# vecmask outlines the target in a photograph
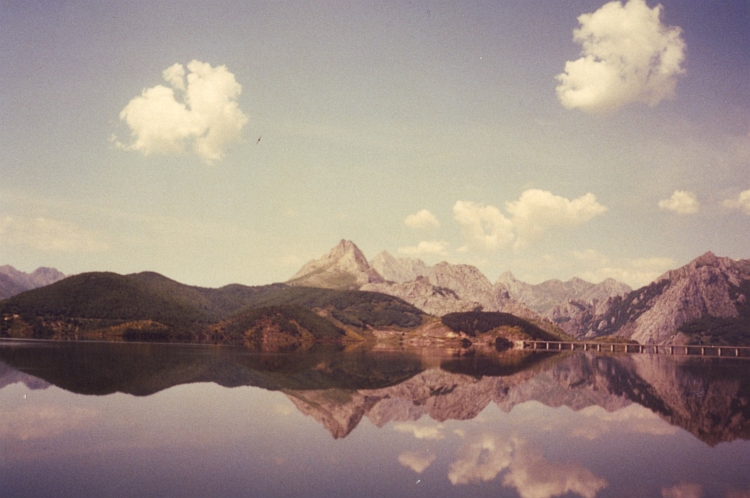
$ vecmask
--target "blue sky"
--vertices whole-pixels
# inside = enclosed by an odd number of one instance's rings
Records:
[[[354,240],[369,258],[384,249],[398,256],[476,265],[493,281],[506,270],[529,282],[578,276],[594,282],[612,276],[637,287],[709,250],[735,258],[750,258],[750,6],[747,2],[649,1],[612,2],[519,0],[498,2],[138,2],[0,2],[0,262],[27,271],[49,265],[69,274],[101,269],[123,273],[154,270],[185,283],[214,286],[235,282],[254,285],[286,280],[305,262],[326,252],[342,238]]]

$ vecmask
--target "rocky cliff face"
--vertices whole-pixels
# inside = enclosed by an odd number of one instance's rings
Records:
[[[624,295],[631,291],[630,287],[613,279],[607,279],[597,285],[578,278],[574,278],[565,282],[555,279],[546,281],[536,285],[527,284],[518,280],[509,272],[505,272],[499,278],[495,285],[504,287],[508,292],[509,297],[524,304],[539,314],[544,314],[557,305],[569,301],[575,301],[590,304],[619,295]]]
[[[397,283],[401,283],[413,281],[428,274],[430,267],[420,260],[411,258],[396,258],[386,251],[382,251],[375,256],[369,263],[371,267],[375,270],[387,281]]]
[[[720,258],[709,252],[678,269],[667,272],[649,285],[624,295],[593,303],[571,302],[555,308],[546,315],[573,336],[595,337],[602,335],[615,335],[633,339],[643,344],[663,344],[683,341],[686,337],[679,331],[689,324],[708,319],[723,320],[723,324],[750,320],[747,307],[750,297],[750,260],[735,261],[729,258]]]
[[[384,281],[383,277],[371,267],[361,250],[352,241],[342,240],[328,254],[318,259],[310,261],[301,268],[287,283],[293,285],[339,289],[357,289],[365,284]]]
[[[18,270],[8,265],[0,266],[0,299],[5,299],[24,291],[48,285],[65,278],[65,275],[53,268],[40,267],[31,273],[26,273]]]

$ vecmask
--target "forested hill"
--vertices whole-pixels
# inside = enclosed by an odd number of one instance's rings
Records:
[[[282,322],[321,324],[308,314],[314,310],[329,317],[329,321],[337,325],[357,329],[388,327],[412,327],[420,325],[426,315],[416,308],[397,298],[377,293],[297,287],[293,288],[283,284],[252,287],[235,284],[215,289],[185,285],[153,272],[124,275],[107,272],[94,272],[73,276],[47,286],[22,293],[0,302],[1,336],[76,338],[95,330],[107,335],[143,332],[143,338],[150,334],[163,335],[165,339],[177,333],[189,339],[217,330],[216,325],[223,324],[234,330],[230,322],[241,322],[251,329],[260,327],[248,322],[255,320],[278,325],[278,319],[271,320],[270,316],[285,317]],[[274,308],[274,313],[257,313],[260,308]],[[306,330],[315,336],[317,330]]]

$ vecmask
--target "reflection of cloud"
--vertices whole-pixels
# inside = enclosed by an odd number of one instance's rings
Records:
[[[450,466],[448,478],[455,485],[494,480],[505,468],[510,471],[503,477],[503,485],[516,488],[521,498],[547,498],[572,493],[588,498],[594,498],[598,491],[607,486],[606,480],[597,476],[577,463],[559,463],[546,461],[540,452],[526,446],[522,440],[515,438],[504,439],[496,435],[486,434],[478,439],[461,447],[458,451],[457,458]]]
[[[607,480],[597,476],[577,463],[553,463],[546,461],[539,452],[526,447],[521,447],[516,452],[510,467],[510,471],[503,479],[503,485],[515,487],[522,498],[547,498],[570,493],[574,493],[587,498],[594,498],[599,490],[607,486]]]
[[[732,490],[727,493],[726,498],[750,498],[750,488],[746,489],[748,490]]]
[[[606,433],[613,427],[619,431],[657,435],[671,435],[677,433],[678,429],[663,420],[659,416],[647,409],[637,404],[632,404],[626,407],[610,413],[598,406],[592,406],[582,409],[577,413],[590,419],[585,425],[574,430],[571,435],[588,439],[595,439]]]
[[[444,439],[444,436],[442,432],[442,426],[424,426],[414,423],[397,423],[392,426],[397,432],[412,433],[417,439],[438,440]]]
[[[702,485],[691,483],[680,483],[668,488],[662,488],[661,494],[663,498],[700,498],[703,494]]]
[[[52,406],[36,406],[26,406],[6,411],[0,411],[0,440],[8,439],[25,440],[41,439],[57,436],[88,423],[98,416],[96,411],[78,407],[71,408]]]
[[[454,485],[493,480],[499,473],[510,465],[513,448],[513,441],[503,441],[499,436],[489,435],[483,435],[479,441],[467,444],[459,449],[457,460],[450,465],[448,477]]]
[[[411,469],[417,473],[421,473],[429,467],[436,458],[436,454],[428,454],[424,452],[410,452],[406,451],[398,456],[398,460],[402,465]]]

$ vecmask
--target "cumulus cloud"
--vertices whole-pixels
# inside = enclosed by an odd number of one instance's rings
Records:
[[[91,232],[83,229],[77,225],[69,222],[41,217],[29,217],[5,216],[0,218],[0,245],[24,246],[43,251],[76,252],[95,252],[107,250],[108,245]]]
[[[514,238],[512,222],[501,213],[497,207],[468,201],[457,201],[453,207],[454,217],[462,226],[466,244],[457,250],[461,253],[475,248],[488,251],[495,251],[508,245]]]
[[[703,490],[701,485],[692,483],[680,483],[671,487],[662,489],[661,492],[663,498],[699,498],[703,496]]]
[[[507,246],[512,242],[515,249],[519,249],[538,239],[549,229],[555,227],[573,227],[582,224],[608,211],[607,207],[597,202],[596,198],[591,192],[572,200],[538,189],[530,189],[523,192],[517,201],[506,202],[506,209],[510,214],[510,218],[503,215],[497,207],[465,201],[459,201],[453,206],[454,217],[462,226],[466,244],[457,250],[463,253],[471,249],[479,249],[487,251],[494,251]]]
[[[443,241],[420,241],[417,246],[410,246],[397,248],[399,253],[410,256],[416,256],[430,254],[447,255],[447,250],[448,243]]]
[[[413,423],[396,423],[393,427],[397,432],[410,433],[417,439],[436,440],[441,440],[445,437],[442,431],[442,426],[430,426]]]
[[[723,205],[731,209],[735,209],[743,211],[745,214],[750,215],[750,189],[744,191],[740,193],[737,199],[728,199],[723,202]]]
[[[578,198],[571,200],[555,195],[550,192],[537,189],[531,189],[523,192],[518,201],[506,203],[507,210],[511,213],[513,225],[517,235],[514,247],[520,248],[537,239],[550,227],[572,227],[585,223],[594,217],[605,213],[609,209],[598,202],[592,193],[588,193]]]
[[[248,117],[238,108],[237,99],[241,92],[241,86],[225,66],[213,67],[209,64],[194,60],[187,64],[187,74],[184,65],[175,64],[163,71],[162,76],[170,86],[159,85],[143,90],[140,96],[133,98],[120,113],[120,119],[126,122],[131,131],[131,142],[127,144],[115,142],[121,149],[140,151],[145,155],[182,153],[189,144],[201,159],[210,164],[222,159],[226,145],[239,140],[241,130],[248,121]]]
[[[398,456],[398,460],[402,465],[411,469],[418,474],[421,473],[429,467],[435,459],[437,455],[424,452],[404,452]]]
[[[669,199],[663,199],[658,202],[658,207],[663,210],[667,210],[679,214],[694,214],[698,212],[700,205],[694,193],[685,191],[676,190]]]
[[[678,76],[685,74],[682,66],[685,56],[685,44],[679,27],[664,26],[660,20],[662,5],[650,9],[644,0],[630,0],[623,5],[620,1],[609,2],[593,13],[584,14],[578,17],[580,27],[573,32],[574,41],[582,46],[581,58],[566,62],[564,72],[555,77],[560,83],[556,89],[558,98],[564,107],[571,109],[576,108],[589,112],[611,112],[631,102],[644,103],[652,107],[664,99],[673,98]]]
[[[405,225],[411,228],[436,228],[440,226],[438,219],[429,211],[427,209],[423,209],[416,213],[408,216],[404,220]]]

